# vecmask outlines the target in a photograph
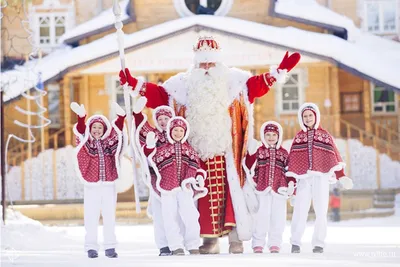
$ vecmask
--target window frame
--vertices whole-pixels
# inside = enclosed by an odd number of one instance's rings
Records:
[[[380,86],[377,86],[373,83],[371,81],[370,85],[371,103],[371,114],[373,115],[382,116],[392,116],[397,114],[398,110],[396,93],[394,91],[394,101],[392,102],[388,102],[384,104],[384,107],[386,107],[388,103],[393,103],[394,105],[394,111],[386,111],[386,108],[384,108],[384,111],[375,111],[375,107],[376,105],[374,102],[374,92],[377,87],[380,88],[384,88]],[[388,90],[388,91],[392,92],[393,91]]]
[[[298,74],[298,86],[297,84],[298,92],[298,108],[296,109],[284,110],[283,107],[284,102],[283,97],[283,89],[285,84],[277,84],[276,91],[276,100],[277,98],[276,105],[278,106],[274,107],[280,112],[278,113],[287,115],[286,114],[290,115],[297,114],[298,110],[298,109],[304,102],[304,92],[305,94],[306,80],[305,82],[306,76],[303,69],[293,69],[288,75],[290,76],[294,74]]]
[[[399,5],[398,0],[364,0],[364,15],[363,13],[364,19],[364,30],[372,34],[397,34],[397,33],[399,29]],[[384,30],[384,18],[382,4],[384,2],[394,2],[395,6],[394,13],[395,11],[395,29],[391,30]],[[379,30],[375,31],[376,30],[370,31],[368,28],[368,9],[367,7],[369,3],[375,3],[378,5],[379,11],[378,9],[379,21]]]
[[[363,113],[363,92],[341,92],[340,97],[341,97],[340,101],[341,105],[341,113],[344,114],[359,113]],[[346,111],[345,108],[345,97],[349,95],[358,95],[359,99],[359,103],[358,110]]]
[[[45,48],[52,48],[58,45],[58,41],[57,38],[59,38],[63,35],[61,35],[57,37],[56,34],[56,17],[60,17],[62,16],[65,18],[64,25],[65,30],[64,33],[68,30],[68,21],[69,19],[68,12],[39,12],[34,14],[35,20],[36,29],[35,34],[35,41],[38,47]],[[50,42],[45,44],[40,43],[41,38],[40,33],[41,24],[40,23],[40,19],[45,17],[49,17],[49,34]]]
[[[50,125],[49,123],[49,128],[53,128],[58,129],[61,127],[62,120],[61,115],[61,110],[60,105],[57,106],[57,108],[56,112],[52,112],[55,110],[50,110],[50,97],[53,93],[53,92],[57,94],[58,96],[58,104],[61,104],[60,103],[60,93],[61,95],[60,88],[60,84],[56,83],[52,83],[47,85],[47,97],[49,101],[48,100],[47,107],[47,111],[49,114],[49,118],[51,121]]]
[[[174,5],[176,10],[181,17],[192,16],[198,15],[190,11],[188,7],[186,5],[185,0],[174,0]],[[217,10],[216,10],[214,15],[219,16],[223,16],[227,15],[229,11],[230,11],[233,4],[233,0],[222,0],[221,4]]]

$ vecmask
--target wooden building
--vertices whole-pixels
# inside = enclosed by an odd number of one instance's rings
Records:
[[[400,43],[396,42],[400,31],[400,1],[386,1],[390,8],[381,5],[380,1],[332,0],[305,1],[299,6],[292,1],[278,0],[154,0],[150,6],[146,0],[125,0],[120,2],[125,35],[125,49],[127,65],[134,75],[144,77],[147,81],[161,83],[178,72],[185,71],[192,62],[192,48],[199,35],[211,35],[217,38],[222,47],[226,64],[244,69],[256,74],[266,72],[271,65],[278,64],[286,50],[301,52],[302,58],[299,64],[290,74],[288,82],[281,86],[276,86],[265,96],[255,102],[256,130],[267,120],[277,120],[283,125],[286,139],[291,139],[299,128],[297,120],[297,109],[304,102],[313,102],[320,106],[323,124],[336,138],[354,138],[395,160],[400,160],[400,81],[392,73],[400,69],[395,62],[400,62]],[[73,143],[72,126],[77,121],[69,107],[71,100],[84,104],[89,114],[101,114],[113,118],[115,114],[111,104],[114,100],[123,105],[123,92],[118,82],[118,74],[120,67],[111,0],[62,0],[56,1],[32,0],[29,7],[25,7],[32,23],[35,46],[40,47],[44,56],[37,61],[36,71],[41,73],[47,95],[44,99],[52,124],[46,128],[43,140],[39,138],[40,132],[35,132],[39,140],[32,148],[32,155],[27,152],[28,146],[14,141],[10,148],[9,161],[11,165],[20,165],[27,157],[35,156],[42,149],[63,147]],[[7,89],[5,108],[9,118],[6,122],[7,131],[26,137],[26,133],[12,122],[16,119],[23,121],[28,117],[15,111],[15,105],[27,109],[27,100],[19,95],[30,88],[13,86],[11,81]],[[32,49],[32,45],[23,38],[13,40],[5,40],[2,49],[2,66],[9,66],[23,61]],[[16,4],[2,10],[6,17],[14,17],[23,21],[22,7]],[[7,20],[2,27],[25,38],[27,33],[16,24]],[[19,76],[14,69],[2,73],[10,81],[12,76]],[[307,13],[320,15],[309,18]],[[197,13],[214,13],[214,15],[202,15]],[[35,123],[33,115],[30,122]]]

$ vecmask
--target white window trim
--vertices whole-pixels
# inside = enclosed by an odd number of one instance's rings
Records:
[[[374,101],[374,94],[375,84],[371,82],[370,85],[371,104],[371,113],[372,115],[381,116],[392,116],[397,114],[398,110],[398,103],[396,95],[396,92],[394,101],[395,109],[393,112],[381,111],[375,111],[374,106],[375,108]]]
[[[299,101],[299,108],[304,102],[305,89],[307,85],[307,79],[306,70],[298,68],[296,68],[291,71],[289,75],[293,74],[297,74],[298,76],[298,80],[299,98],[298,103]],[[298,110],[284,110],[283,107],[282,91],[284,84],[277,84],[275,88],[276,110],[278,110],[279,114],[287,114],[291,115],[293,114],[297,114]]]
[[[364,31],[368,32],[372,34],[397,34],[397,33],[399,29],[399,0],[363,0],[363,24],[362,22]],[[390,1],[394,1],[396,6],[395,11],[395,28],[394,30],[386,31],[382,29],[384,29],[383,20],[383,12],[381,6],[378,2],[386,2]],[[368,29],[368,25],[367,4],[371,2],[373,2],[378,3],[379,7],[379,30],[377,31],[369,31]]]
[[[58,45],[56,41],[55,21],[55,17],[64,16],[65,18],[64,26],[65,28],[65,32],[67,31],[68,19],[68,12],[53,12],[49,13],[37,13],[33,16],[35,16],[36,26],[35,37],[35,41],[37,46],[43,48],[52,48]],[[50,43],[48,44],[41,44],[40,41],[40,22],[39,22],[41,17],[50,17],[50,27],[49,25],[50,31]]]
[[[109,119],[112,120],[116,117],[116,113],[115,108],[113,102],[114,104],[117,100],[117,89],[120,87],[115,85],[119,82],[119,77],[115,75],[111,76],[109,76],[108,84],[106,81],[105,85],[110,89],[105,91],[109,92]]]
[[[43,5],[29,5],[29,17],[31,28],[34,34],[34,41],[36,46],[41,48],[45,52],[49,52],[55,47],[59,45],[56,41],[55,30],[55,23],[54,16],[64,16],[65,18],[64,27],[65,25],[65,33],[70,29],[74,27],[75,23],[75,10],[74,1],[69,4],[62,4],[58,1],[44,1]],[[51,17],[50,22],[50,40],[51,40],[50,44],[40,44],[40,26],[39,19],[44,16],[48,16]],[[49,9],[66,10],[60,12],[48,11]]]
[[[116,118],[116,113],[114,105],[115,102],[117,102],[117,89],[121,87],[121,91],[123,94],[123,91],[122,86],[116,84],[119,84],[119,76],[115,75],[106,75],[105,78],[105,90],[100,91],[101,94],[108,94],[109,96],[109,119],[112,120]],[[146,81],[147,79],[146,77],[142,76],[137,76],[135,77],[140,78]],[[133,107],[133,103],[131,100],[131,110]],[[125,104],[122,105],[125,106]]]
[[[176,10],[181,17],[192,16],[197,15],[190,11],[186,5],[185,0],[174,0],[174,5]],[[216,10],[214,15],[219,16],[225,16],[231,9],[233,2],[233,0],[222,0],[220,7]]]
[[[49,108],[48,110],[49,114],[49,118],[50,120],[55,117],[57,117],[58,121],[59,122],[52,120],[50,125],[48,126],[51,128],[60,128],[61,126],[60,121],[61,123],[61,119],[60,106],[57,113],[51,113]],[[60,85],[57,83],[47,84],[47,94],[49,94],[51,92],[58,92],[59,96],[60,96]],[[49,103],[48,104],[49,106]]]

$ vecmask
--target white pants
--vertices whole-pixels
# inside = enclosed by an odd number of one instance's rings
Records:
[[[297,184],[297,189],[295,199],[294,208],[291,226],[291,244],[301,246],[301,240],[305,230],[309,211],[311,203],[311,198],[313,201],[313,205],[316,217],[312,242],[312,246],[324,247],[324,243],[327,232],[327,216],[329,200],[329,181],[324,177],[315,176],[299,180]]]
[[[151,206],[152,216],[154,231],[154,236],[157,247],[160,249],[164,247],[168,247],[168,242],[165,233],[164,221],[163,221],[161,204],[160,200],[155,197],[155,193],[151,192],[150,195],[150,200]]]
[[[179,248],[186,248],[187,250],[198,249],[200,245],[200,236],[199,213],[195,205],[191,192],[181,191],[174,194],[161,194],[161,200],[162,216],[165,229],[165,233],[168,243],[169,248],[173,251]],[[178,218],[178,215],[182,221],[184,230],[183,236],[181,230],[182,228]]]
[[[117,195],[115,185],[113,184],[100,184],[102,185],[90,186],[84,185],[84,222],[86,234],[85,237],[85,252],[92,249],[97,251],[99,249],[98,240],[98,229],[100,214],[102,214],[103,222],[104,249],[115,248],[117,243],[115,232],[115,224]]]
[[[287,206],[286,207],[287,200],[286,198],[275,195],[271,191],[264,195],[258,195],[259,203],[259,208],[255,220],[254,231],[253,229],[252,246],[253,248],[258,246],[265,247],[267,232],[268,234],[268,247],[275,246],[281,247],[282,241],[282,237],[285,227],[286,222],[286,218]]]

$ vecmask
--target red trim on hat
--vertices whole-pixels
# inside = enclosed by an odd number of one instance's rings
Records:
[[[89,127],[91,132],[93,124],[96,123],[101,123],[103,126],[104,130],[103,131],[103,135],[106,132],[107,128],[107,127],[104,121],[100,118],[96,118],[91,121]]]

